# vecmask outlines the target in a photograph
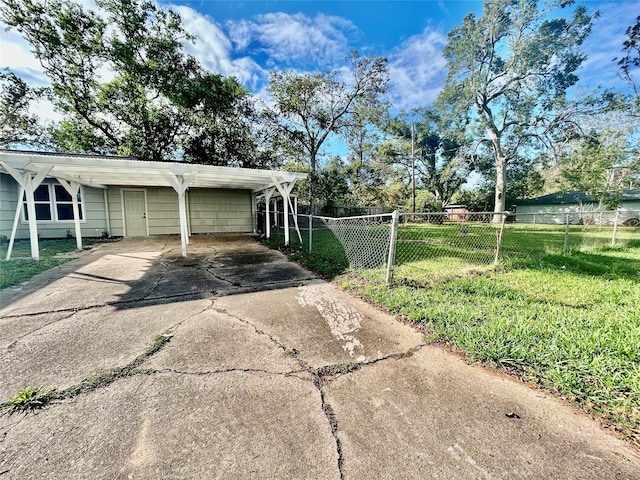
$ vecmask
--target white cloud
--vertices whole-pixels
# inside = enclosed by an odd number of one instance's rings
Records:
[[[447,41],[446,36],[439,32],[427,27],[421,34],[410,37],[392,51],[389,58],[389,72],[390,76],[389,95],[390,99],[396,107],[406,109],[429,105],[435,100],[441,89],[446,75],[446,61],[442,54]]]
[[[577,73],[581,84],[595,86],[600,85],[606,88],[626,88],[624,83],[618,76],[618,68],[614,58],[623,56],[622,45],[626,37],[625,32],[627,28],[635,23],[636,18],[640,12],[640,3],[636,1],[621,1],[601,4],[596,6],[602,15],[596,20],[590,35],[584,43],[583,50],[587,55],[587,59]],[[640,71],[635,71],[636,82],[640,82]]]
[[[185,50],[196,58],[204,67],[213,72],[220,73],[225,76],[234,76],[242,83],[249,86],[254,86],[264,78],[265,73],[255,61],[249,57],[232,58],[232,43],[221,27],[213,18],[203,15],[189,7],[173,5],[169,7],[181,16],[185,30],[196,38],[195,44],[185,42]]]
[[[259,15],[250,20],[229,21],[227,27],[236,51],[252,50],[257,53],[266,55],[269,64],[279,63],[290,64],[298,62],[320,66],[332,66],[337,62],[343,61],[348,52],[349,36],[358,31],[351,21],[341,17],[318,14],[314,17],[309,17],[301,13],[291,14],[278,12]]]

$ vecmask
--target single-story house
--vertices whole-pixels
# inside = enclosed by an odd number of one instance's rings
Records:
[[[135,158],[10,150],[0,150],[0,234],[10,241],[9,258],[14,239],[31,239],[32,258],[39,259],[38,238],[75,237],[81,249],[82,237],[121,236],[125,237],[170,234],[181,234],[183,256],[191,234],[236,233],[256,232],[256,200],[262,196],[269,207],[271,197],[278,193],[284,200],[284,210],[293,209],[290,194],[296,182],[306,178],[306,174],[280,171],[224,167],[177,162],[143,161]],[[289,231],[286,227],[284,239],[288,242]]]
[[[451,204],[444,207],[444,210],[447,215],[446,220],[456,222],[462,222],[466,221],[469,217],[467,214],[469,213],[469,209],[466,205],[456,204]]]
[[[565,223],[568,214],[570,223],[583,223],[588,216],[592,223],[613,223],[613,219],[617,217],[618,224],[627,223],[636,223],[640,217],[640,187],[623,191],[618,208],[609,212],[599,206],[598,200],[588,196],[585,192],[575,191],[549,194],[517,202],[516,207],[516,222],[531,223],[534,215],[539,219],[540,223]]]

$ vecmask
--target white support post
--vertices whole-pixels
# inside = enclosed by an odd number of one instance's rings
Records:
[[[283,200],[284,220],[284,230],[285,242],[285,246],[288,246],[290,242],[289,221],[289,204],[286,199],[284,195],[283,196]]]
[[[1,161],[0,163],[5,169],[21,186],[27,201],[27,211],[29,227],[31,248],[31,255],[34,260],[39,260],[39,250],[36,215],[35,209],[34,192],[46,177],[52,168],[52,165],[45,165],[43,169],[33,176],[34,174],[30,171],[19,170],[12,167]],[[19,208],[22,204],[22,193],[18,200]],[[15,240],[15,231],[12,235],[12,240]]]
[[[172,173],[162,172],[176,192],[178,196],[179,218],[182,256],[187,257],[187,246],[189,242],[189,236],[187,220],[185,193],[195,178],[195,173],[184,175],[177,175]]]
[[[27,212],[30,236],[31,252],[32,258],[37,261],[39,260],[39,248],[36,215],[34,193],[35,188],[33,184],[33,180],[30,173],[26,176],[25,189],[25,195],[27,203]]]
[[[290,240],[289,229],[289,207],[291,203],[290,194],[295,184],[295,180],[290,182],[281,184],[275,177],[271,177],[275,185],[275,186],[283,199],[284,209],[284,223],[285,245],[289,245]],[[295,220],[297,233],[301,241],[299,229],[297,227],[297,217]]]
[[[297,216],[297,202],[296,202],[294,207],[291,202],[291,198],[292,197],[288,196],[289,205],[293,212],[293,216],[295,229],[297,233],[297,235],[301,244],[303,243],[301,233],[299,229],[298,221]],[[294,198],[295,201],[298,198]]]
[[[252,216],[252,230],[254,235],[258,234],[257,233],[257,200],[256,195],[253,191],[251,194]]]
[[[105,219],[106,231],[106,235],[110,237],[111,236],[110,215],[108,199],[108,190],[104,188],[103,193],[105,212]]]
[[[7,261],[11,258],[12,250],[15,241],[15,237],[20,214],[23,206],[23,200],[25,189],[23,183],[20,183],[21,186],[15,213],[14,217],[14,221],[12,226],[12,230],[8,247],[6,258]]]
[[[74,181],[68,182],[65,180],[60,178],[56,178],[60,183],[70,195],[72,198],[72,206],[73,210],[75,231],[77,247],[78,251],[82,249],[82,237],[80,224],[80,220],[78,200],[78,193],[80,188],[80,184]]]
[[[271,225],[270,210],[271,198],[276,188],[272,187],[264,191],[265,199],[265,204],[266,208],[265,215],[265,230],[266,238],[270,238],[271,234]]]

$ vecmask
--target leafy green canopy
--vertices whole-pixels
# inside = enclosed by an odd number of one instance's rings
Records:
[[[38,117],[30,112],[30,104],[44,94],[43,89],[31,89],[26,82],[8,70],[0,71],[0,147],[8,147],[15,144],[30,145],[39,145],[42,141],[42,130],[39,124]]]
[[[29,42],[51,83],[51,97],[55,105],[65,116],[65,120],[51,131],[51,135],[60,150],[131,155],[150,160],[172,159],[182,156],[187,160],[205,163],[250,165],[255,159],[249,156],[253,148],[246,112],[249,108],[246,92],[235,79],[208,72],[191,56],[184,53],[183,42],[195,40],[183,29],[180,16],[169,10],[165,10],[146,0],[96,0],[98,10],[89,10],[71,0],[50,0],[44,3],[31,0],[4,0],[0,6],[0,16],[9,27],[17,30]]]
[[[508,164],[532,157],[536,149],[546,150],[568,130],[575,130],[575,117],[594,107],[596,101],[591,97],[575,103],[567,99],[567,89],[576,84],[578,78],[575,73],[586,58],[579,48],[590,32],[593,20],[597,15],[588,15],[584,7],[575,7],[570,18],[557,17],[557,9],[573,4],[573,0],[540,2],[536,0],[485,0],[483,16],[477,18],[472,13],[466,16],[462,25],[450,31],[448,43],[444,52],[448,62],[449,71],[445,86],[436,104],[451,131],[455,131],[461,139],[470,140],[471,152],[491,155],[495,168],[494,208],[496,212],[505,210],[505,196]]]

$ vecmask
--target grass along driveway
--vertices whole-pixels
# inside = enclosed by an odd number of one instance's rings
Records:
[[[551,229],[508,226],[505,232],[501,262],[495,267],[476,268],[464,259],[468,254],[445,249],[435,250],[423,258],[415,258],[395,267],[394,278],[399,280],[392,288],[383,283],[384,270],[349,273],[335,279],[343,287],[395,313],[427,327],[433,332],[433,341],[451,344],[471,358],[494,366],[566,397],[640,446],[640,241],[638,228],[621,229],[619,239],[623,246],[592,246],[610,243],[609,231],[604,233],[602,241],[596,241],[601,232],[573,231],[569,239],[569,253],[563,254],[564,233],[559,234]],[[305,245],[294,244],[286,250],[290,257],[327,277],[334,278],[348,268],[342,246],[330,232],[314,232],[314,253],[307,254]],[[401,229],[398,238],[412,234]],[[271,246],[278,246],[279,237],[270,242]],[[441,235],[443,231],[427,225]]]
[[[351,275],[338,280],[344,288],[430,329],[434,340],[450,343],[473,358],[506,370],[570,399],[640,446],[640,246],[634,247],[606,247],[569,255],[549,254],[518,260],[486,272],[435,279],[420,286],[400,285],[392,287]]]
[[[11,260],[6,261],[7,244],[0,245],[0,288],[5,288],[19,283],[28,279],[37,274],[60,265],[70,260],[71,257],[56,256],[60,254],[72,252],[76,249],[76,239],[65,239],[63,240],[40,240],[39,244],[40,256],[40,261],[34,261],[31,257],[30,241],[16,241],[13,248]],[[84,239],[82,240],[85,245],[95,243]]]

